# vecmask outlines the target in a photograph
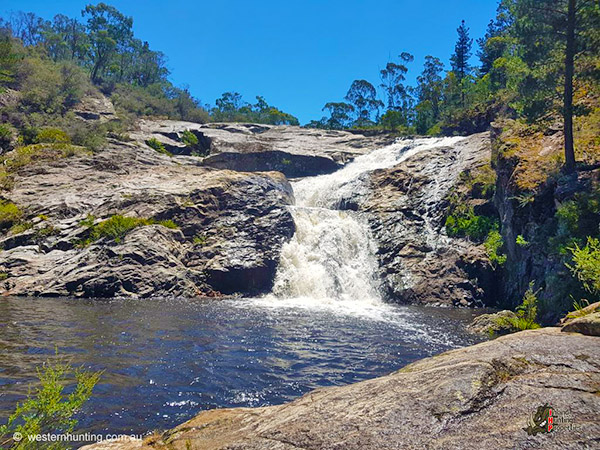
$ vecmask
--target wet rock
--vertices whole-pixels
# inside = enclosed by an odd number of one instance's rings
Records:
[[[374,171],[367,181],[367,193],[344,201],[350,205],[357,204],[356,210],[366,213],[373,235],[379,246],[378,253],[385,289],[389,298],[398,302],[454,306],[479,306],[493,303],[498,277],[483,248],[465,240],[449,238],[445,233],[444,216],[447,206],[446,198],[458,182],[458,175],[467,168],[474,169],[489,161],[491,152],[489,136],[486,132],[463,139],[451,146],[416,153],[393,168]]]
[[[497,313],[489,314],[483,314],[475,318],[467,327],[468,331],[475,333],[495,336],[509,334],[518,331],[510,325],[506,319],[516,319],[517,315],[513,312],[509,310],[504,310]]]
[[[17,235],[3,238],[4,251],[0,253],[0,270],[7,277],[0,287],[1,294],[26,295],[66,295],[108,297],[122,295],[150,296],[163,295],[189,296],[211,294],[215,291],[251,293],[270,290],[281,245],[294,234],[294,222],[287,208],[293,201],[291,186],[281,173],[244,173],[200,167],[184,158],[170,158],[144,146],[113,141],[102,151],[92,156],[75,157],[27,166],[19,172],[9,198],[25,211],[26,219],[35,223],[33,228]],[[81,224],[91,216],[95,224],[116,215],[175,221],[179,228],[175,230],[159,225],[139,227],[131,231],[119,242],[105,238],[86,246],[81,244],[89,235],[88,225]],[[40,214],[48,220],[35,219]]]
[[[152,435],[143,441],[135,440],[108,445],[100,444],[89,446],[85,450],[116,449],[171,449],[222,450],[226,449],[263,450],[311,449],[378,450],[409,448],[449,449],[550,448],[586,449],[594,447],[600,434],[597,412],[600,408],[600,398],[597,394],[600,383],[600,347],[597,337],[563,333],[556,327],[518,333],[416,362],[390,375],[346,386],[317,389],[288,404],[259,408],[218,409],[206,411],[166,433]],[[549,433],[528,434],[525,430],[537,408],[546,404],[553,409],[554,429]]]

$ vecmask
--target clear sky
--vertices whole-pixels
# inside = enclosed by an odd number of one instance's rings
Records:
[[[263,95],[269,103],[298,117],[302,123],[322,117],[321,109],[327,101],[341,101],[353,80],[363,78],[378,86],[379,70],[405,50],[416,56],[410,68],[409,81],[413,81],[421,70],[424,57],[430,54],[448,62],[456,40],[456,30],[462,19],[466,20],[473,38],[481,37],[496,8],[497,0],[253,0],[136,0],[104,0],[134,19],[134,30],[137,37],[150,43],[151,48],[165,52],[172,80],[178,87],[189,86],[191,93],[205,103],[212,103],[225,91],[239,91],[246,101],[253,101],[256,95]],[[79,18],[81,9],[90,1],[78,0],[1,0],[0,12],[4,17],[12,11],[31,11],[47,19],[58,13]]]

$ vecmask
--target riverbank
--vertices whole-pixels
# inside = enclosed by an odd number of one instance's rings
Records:
[[[150,436],[144,440],[87,446],[85,450],[190,449],[198,450],[243,449],[247,450],[340,449],[462,448],[467,449],[527,448],[532,447],[582,449],[592,447],[600,434],[597,413],[600,409],[600,351],[599,338],[563,332],[558,328],[543,328],[514,334],[419,361],[387,376],[341,387],[319,389],[285,405],[251,409],[222,409],[207,411],[167,432]],[[525,430],[537,408],[546,405],[552,407],[556,427],[549,433],[540,432],[530,436]]]

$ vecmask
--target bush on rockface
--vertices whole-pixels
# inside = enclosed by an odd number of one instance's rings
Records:
[[[71,138],[63,130],[56,128],[45,128],[37,132],[36,143],[63,143],[67,144],[71,142]]]
[[[146,141],[147,145],[156,151],[162,154],[169,156],[174,156],[168,151],[167,151],[163,143],[161,143],[158,139],[154,138],[152,138]]]
[[[572,272],[582,284],[587,291],[593,294],[600,294],[600,241],[598,238],[588,237],[586,245],[580,248],[576,243],[574,247],[569,249],[571,251],[573,263],[567,265]]]
[[[113,240],[118,243],[132,230],[138,227],[152,225],[160,225],[172,229],[180,228],[171,220],[158,221],[154,219],[132,217],[128,217],[121,215],[115,215],[95,225],[93,224],[94,220],[93,216],[88,216],[87,220],[82,222],[82,226],[87,226],[90,230],[89,238],[81,242],[82,247],[88,245],[102,238],[107,238]]]
[[[540,325],[537,321],[537,305],[538,301],[537,294],[540,291],[534,291],[534,284],[532,281],[523,297],[522,302],[516,309],[516,316],[512,316],[498,317],[496,320],[499,326],[505,329],[512,329],[513,332],[540,328]]]
[[[0,205],[0,229],[6,229],[11,227],[20,222],[24,215],[23,211],[16,205],[11,202],[2,202]]]

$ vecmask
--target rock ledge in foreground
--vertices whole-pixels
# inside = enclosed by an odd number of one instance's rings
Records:
[[[543,328],[514,334],[419,361],[387,376],[346,386],[318,389],[293,402],[278,406],[251,409],[243,408],[210,410],[159,436],[151,436],[145,440],[87,446],[87,450],[114,449],[244,449],[297,450],[443,448],[480,449],[519,448],[558,448],[581,449],[599,446],[600,424],[597,416],[600,406],[600,340],[596,337],[561,332],[559,328]],[[524,430],[532,414],[543,404],[551,404],[555,417],[569,417],[571,430],[556,422],[554,432],[530,436]]]

